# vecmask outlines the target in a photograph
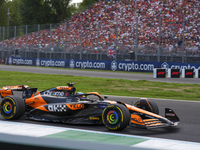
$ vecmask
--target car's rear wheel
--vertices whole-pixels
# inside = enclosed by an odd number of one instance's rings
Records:
[[[21,118],[23,115],[25,111],[25,105],[24,101],[20,98],[15,96],[6,96],[6,98],[5,96],[1,102],[0,108],[2,117],[8,120],[12,120]]]
[[[159,114],[159,109],[157,105],[154,101],[150,100],[149,100],[146,98],[142,98],[133,105],[144,110],[146,110],[152,112],[156,114]]]
[[[113,104],[115,105],[111,105],[104,109],[103,113],[102,114],[102,120],[105,126],[110,130],[124,130],[122,129],[126,128],[130,121],[130,113],[128,109],[123,105],[119,104]]]

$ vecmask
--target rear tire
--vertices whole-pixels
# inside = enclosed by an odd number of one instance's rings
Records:
[[[157,105],[154,101],[149,100],[146,98],[142,98],[133,105],[144,110],[146,110],[154,113],[159,115],[159,109]]]
[[[111,105],[104,109],[103,113],[102,114],[102,120],[107,129],[114,131],[112,130],[118,130],[116,131],[122,130],[127,127],[130,121],[130,113],[128,109],[123,105],[119,104],[113,104],[115,105]]]
[[[0,107],[2,117],[8,120],[12,120],[21,118],[24,115],[25,111],[25,105],[24,101],[20,98],[15,96],[6,96],[6,98],[5,96],[1,102]]]

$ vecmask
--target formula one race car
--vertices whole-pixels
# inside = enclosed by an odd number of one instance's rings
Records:
[[[103,97],[96,92],[84,93],[75,93],[75,88],[73,83],[68,83],[68,86],[60,86],[43,91],[37,93],[37,88],[31,88],[26,85],[8,86],[4,86],[0,91],[1,96],[2,100],[0,104],[0,108],[2,117],[8,120],[12,120],[21,118],[45,121],[61,122],[65,123],[74,124],[103,124],[110,130],[122,130],[128,126],[140,127],[150,129],[148,128],[164,127],[173,126],[177,126],[179,122],[179,119],[172,109],[165,108],[165,117],[159,116],[159,110],[155,102],[149,100],[145,98],[142,98],[133,105],[126,104],[121,101],[114,101],[104,100],[108,97]],[[16,97],[13,93],[13,91],[22,91],[22,98]]]

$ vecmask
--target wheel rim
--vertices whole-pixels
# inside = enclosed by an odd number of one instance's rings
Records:
[[[108,124],[114,125],[118,122],[119,118],[118,113],[116,111],[112,110],[113,111],[109,111],[107,114],[107,121],[110,123]]]
[[[5,114],[9,114],[13,111],[13,107],[11,103],[7,101],[3,104],[3,111]]]

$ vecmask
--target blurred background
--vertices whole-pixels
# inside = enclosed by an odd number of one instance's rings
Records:
[[[32,0],[0,0],[0,56],[1,60],[11,56],[27,58],[69,59],[100,60],[144,61],[161,62],[200,63],[200,0],[111,0],[107,1],[97,0]]]

